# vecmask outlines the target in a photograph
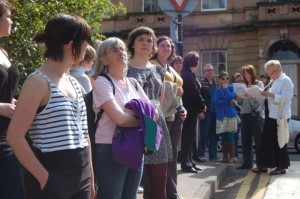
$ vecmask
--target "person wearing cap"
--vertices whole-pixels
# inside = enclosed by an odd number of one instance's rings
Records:
[[[242,76],[239,72],[235,72],[237,73],[234,73],[232,81],[234,83],[243,83],[243,77]]]

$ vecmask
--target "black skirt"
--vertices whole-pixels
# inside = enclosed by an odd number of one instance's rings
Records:
[[[283,148],[280,148],[278,143],[277,136],[277,120],[266,116],[263,128],[262,135],[262,144],[261,148],[262,162],[261,166],[263,167],[272,168],[276,167],[277,168],[283,169],[287,169],[290,164],[289,156],[287,148],[287,144],[285,144]]]

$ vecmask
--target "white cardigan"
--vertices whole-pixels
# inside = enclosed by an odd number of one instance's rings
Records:
[[[273,83],[270,89],[268,90],[271,92],[275,95],[274,99],[270,97],[268,97],[268,101],[269,117],[275,119],[286,118],[286,119],[291,117],[291,100],[293,96],[293,90],[294,86],[290,78],[283,73],[282,73],[280,77],[273,81]],[[283,112],[281,115],[280,108],[280,103],[283,103]]]

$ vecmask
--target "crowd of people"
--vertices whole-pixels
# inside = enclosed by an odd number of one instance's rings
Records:
[[[201,171],[195,161],[204,163],[208,161],[205,154],[207,147],[209,161],[218,161],[217,146],[220,137],[222,142],[223,157],[219,160],[224,163],[232,164],[238,161],[237,144],[240,130],[242,137],[242,163],[236,169],[251,169],[254,173],[265,172],[272,168],[271,175],[285,174],[290,165],[285,134],[286,125],[291,115],[291,101],[294,86],[290,78],[283,73],[279,60],[270,60],[264,66],[265,74],[261,76],[262,81],[258,80],[255,67],[251,65],[242,66],[240,70],[232,75],[225,71],[217,71],[212,64],[207,64],[200,68],[200,55],[195,51],[190,51],[183,57],[176,55],[175,44],[168,36],[156,37],[154,30],[148,27],[137,27],[129,33],[127,45],[120,38],[110,37],[101,42],[95,49],[89,43],[92,32],[86,21],[79,16],[66,14],[58,14],[49,20],[44,30],[33,37],[34,42],[45,44],[44,63],[28,76],[24,83],[18,99],[14,98],[20,75],[18,69],[11,65],[6,50],[0,49],[0,180],[0,198],[20,199],[24,198],[35,199],[97,198],[102,199],[135,199],[140,185],[144,188],[144,199],[180,199],[177,189],[177,156],[180,147],[180,164],[183,172],[197,173]],[[89,139],[86,106],[83,96],[93,91],[93,109],[95,113],[102,112],[95,134],[95,140]],[[12,26],[11,13],[12,5],[6,1],[0,1],[0,37],[8,37]],[[260,99],[245,92],[242,97],[235,94],[233,83],[240,83],[249,88],[256,86],[262,89]],[[133,145],[128,136],[135,141],[136,148],[127,148],[133,155],[115,154],[119,146],[115,143],[123,136],[124,145]],[[22,184],[19,161],[25,170],[25,185]],[[255,142],[256,158],[256,167],[253,168],[254,159],[252,149],[253,137]],[[93,78],[85,74],[92,66],[94,71]],[[144,144],[145,139],[152,140],[154,147]],[[195,75],[200,69],[204,75],[199,80]],[[91,141],[95,142],[95,150],[91,151]],[[218,73],[217,79],[213,73]],[[276,127],[283,124],[282,128]]]

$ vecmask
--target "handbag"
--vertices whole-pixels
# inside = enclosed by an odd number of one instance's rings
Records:
[[[256,118],[260,117],[260,111],[257,110],[257,109],[259,106],[259,104],[255,107],[254,108],[249,99],[248,100],[250,105],[251,111],[251,116]]]
[[[237,124],[241,124],[241,120],[238,114],[236,116]]]

